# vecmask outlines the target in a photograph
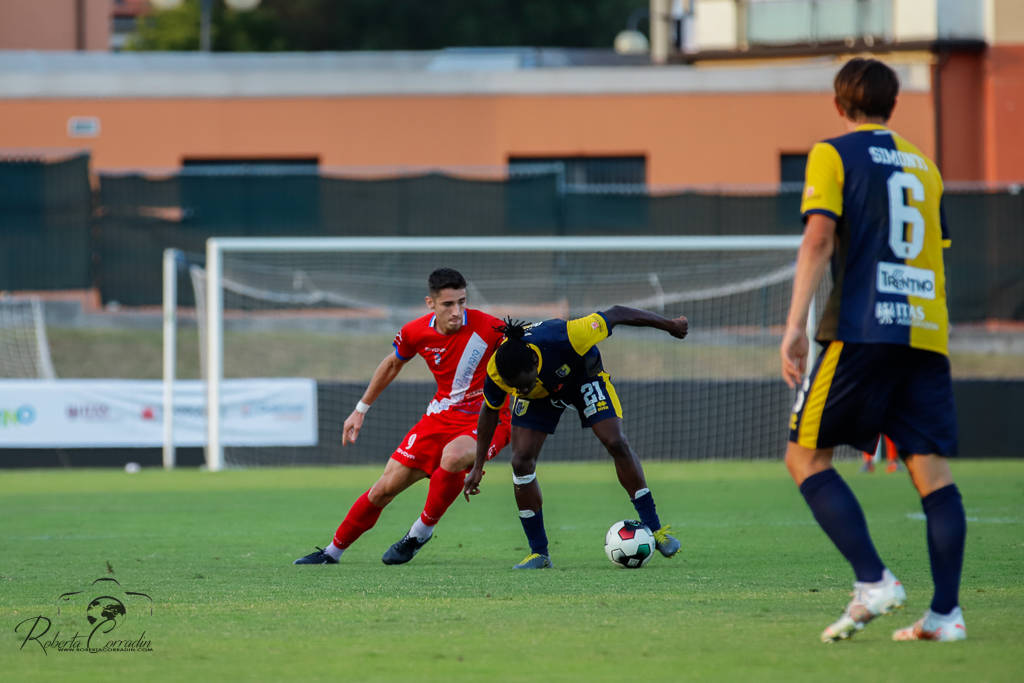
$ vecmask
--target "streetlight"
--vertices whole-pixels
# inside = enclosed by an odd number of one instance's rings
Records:
[[[200,51],[207,52],[211,51],[211,30],[212,0],[200,0]],[[251,10],[258,6],[261,0],[224,0],[225,4],[231,9],[239,11],[246,11]],[[175,9],[181,6],[184,0],[150,0],[151,4],[159,10],[166,10]]]
[[[614,39],[614,48],[617,53],[627,55],[646,54],[650,48],[648,39],[639,29],[639,22],[648,16],[650,11],[646,8],[637,8],[632,11],[627,21],[627,28],[619,32]]]

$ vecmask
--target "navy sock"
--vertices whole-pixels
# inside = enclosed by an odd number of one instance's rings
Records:
[[[637,512],[641,522],[653,531],[656,531],[661,528],[661,523],[656,511],[652,493],[648,489],[646,492],[640,496],[632,499],[633,506]]]
[[[828,469],[806,478],[799,488],[819,525],[832,541],[836,547],[852,566],[857,582],[873,582],[881,580],[884,566],[872,542],[862,510],[856,498],[845,482],[834,469]]]
[[[523,517],[521,513],[529,511],[520,511],[520,521],[527,538],[532,553],[544,555],[548,555],[548,541],[544,527],[542,510],[538,510],[533,516]]]
[[[960,492],[954,483],[926,495],[921,502],[926,517],[928,549],[934,586],[934,594],[931,604],[931,611],[941,614],[949,614],[958,604],[958,594],[962,568],[966,531],[966,518]]]

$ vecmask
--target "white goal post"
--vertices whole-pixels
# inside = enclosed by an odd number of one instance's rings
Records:
[[[370,321],[394,334],[403,322],[423,313],[426,275],[436,266],[457,267],[469,282],[470,305],[500,316],[508,314],[533,320],[582,314],[618,303],[691,317],[690,341],[659,355],[642,344],[654,343],[632,329],[614,333],[626,341],[601,346],[613,378],[653,383],[692,371],[705,383],[696,399],[679,409],[680,420],[691,420],[690,431],[704,429],[714,416],[718,377],[771,376],[778,385],[777,350],[801,235],[738,235],[734,236],[440,237],[323,237],[209,238],[197,293],[197,313],[205,367],[207,419],[206,463],[213,472],[226,467],[221,424],[225,363],[225,324],[268,330],[284,327],[312,329],[316,318]],[[165,464],[173,467],[173,352],[165,348]],[[635,413],[651,414],[641,431],[669,430],[674,415],[661,404],[679,401],[677,386],[652,405],[642,405]],[[731,387],[730,419],[749,419],[760,405]],[[365,386],[375,366],[362,359],[345,376],[353,386]],[[174,295],[165,295],[165,340],[174,341]],[[165,274],[180,270],[181,254],[165,257]],[[732,351],[757,346],[757,356],[739,361]],[[229,361],[259,353],[233,346]],[[677,370],[678,353],[689,353],[688,370]],[[409,424],[394,425],[390,439],[397,440]],[[619,347],[636,347],[633,360],[626,359]],[[338,341],[338,355],[356,342]],[[378,340],[373,347],[382,357],[388,350]],[[772,411],[779,412],[781,399],[771,398]],[[340,441],[339,423],[329,433]],[[177,288],[174,280],[165,280],[167,291]],[[755,444],[764,434],[753,434],[747,440]],[[695,418],[683,417],[687,410],[701,413]],[[341,420],[351,406],[338,408]],[[679,438],[668,434],[659,444]]]
[[[45,313],[42,301],[37,296],[13,296],[0,293],[0,377],[9,378],[43,379],[50,380],[56,378],[46,332]]]

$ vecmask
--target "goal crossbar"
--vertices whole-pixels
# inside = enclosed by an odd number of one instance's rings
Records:
[[[728,235],[724,236],[547,237],[377,237],[370,238],[324,237],[265,237],[257,238],[235,237],[214,237],[207,240],[207,256],[213,251],[244,251],[249,252],[331,250],[357,252],[370,252],[469,251],[506,249],[516,251],[613,251],[618,249],[633,251],[660,251],[665,250],[688,251],[721,251],[780,250],[798,248],[801,240],[801,235]]]

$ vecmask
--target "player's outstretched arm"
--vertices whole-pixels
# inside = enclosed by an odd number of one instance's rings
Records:
[[[390,383],[396,378],[407,361],[400,358],[393,353],[381,360],[358,404],[343,424],[343,446],[356,442],[367,412],[373,403]]]
[[[684,339],[688,332],[688,319],[684,316],[670,319],[649,311],[618,305],[616,305],[600,313],[605,319],[610,330],[617,325],[652,327],[666,331],[675,338]]]
[[[468,502],[471,495],[476,495],[480,493],[479,485],[483,475],[483,466],[486,461],[488,449],[499,421],[499,410],[491,409],[485,402],[481,407],[478,419],[475,461],[472,468],[465,478],[463,495]]]

